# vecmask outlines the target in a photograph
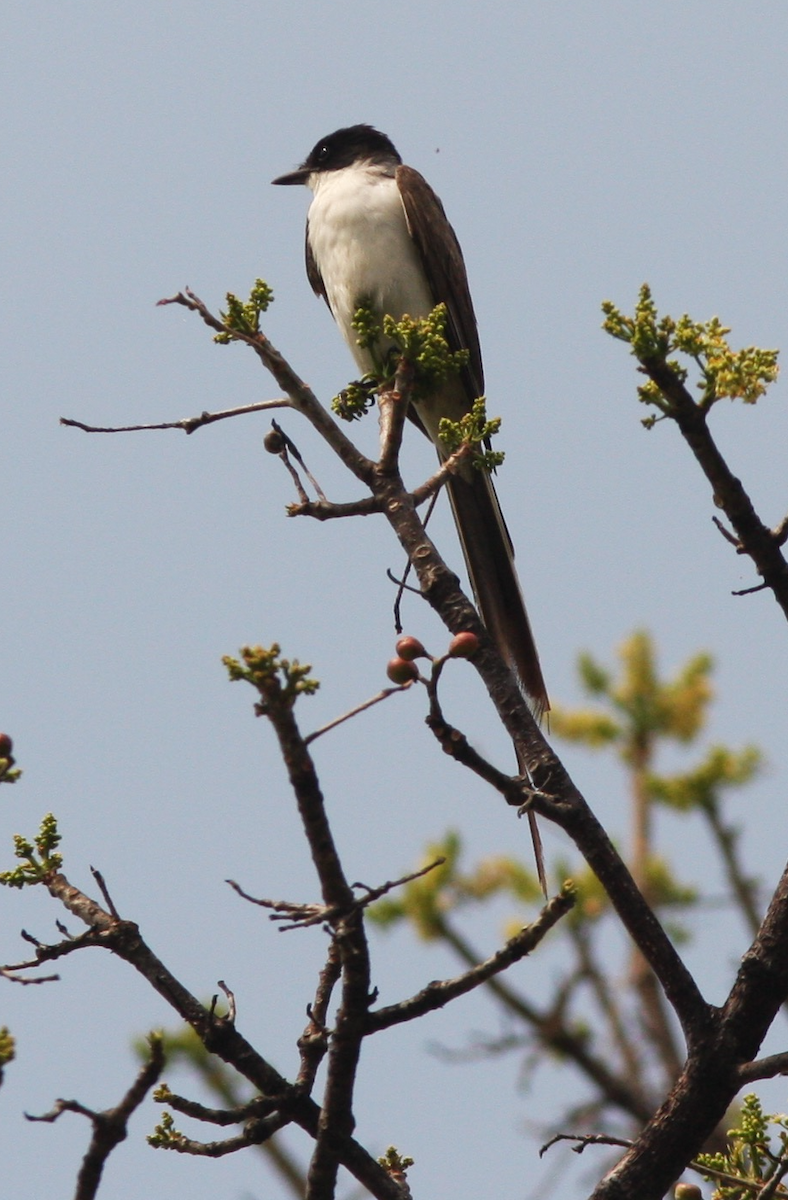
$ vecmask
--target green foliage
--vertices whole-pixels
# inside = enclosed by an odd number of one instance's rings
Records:
[[[701,393],[699,407],[705,411],[720,398],[739,399],[746,403],[755,403],[777,377],[779,371],[777,360],[779,352],[750,346],[734,352],[726,339],[731,330],[714,317],[705,322],[697,322],[685,314],[677,320],[669,316],[659,317],[648,285],[643,284],[633,317],[627,317],[609,300],[601,305],[605,316],[603,327],[611,336],[629,343],[634,356],[647,368],[656,365],[668,366],[676,381],[683,384],[688,376],[688,367],[668,355],[678,352],[695,365],[701,375],[697,385]],[[658,408],[663,414],[671,415],[674,401],[652,380],[637,389],[641,401]],[[653,417],[644,422],[648,425],[655,423]]]
[[[559,859],[555,864],[554,877],[568,879],[571,875],[571,883],[576,901],[573,907],[564,919],[564,923],[575,928],[586,923],[596,921],[611,909],[609,898],[595,873],[585,864],[578,868],[573,869],[567,861]]]
[[[342,419],[352,421],[364,416],[374,402],[374,394],[380,386],[394,383],[402,360],[414,371],[411,385],[413,398],[422,399],[430,396],[447,376],[458,373],[469,362],[468,350],[451,351],[446,336],[447,313],[445,304],[438,304],[426,318],[415,319],[406,314],[398,321],[388,315],[380,318],[371,301],[365,298],[356,310],[351,324],[357,335],[357,344],[370,354],[374,372],[349,384],[331,403],[332,411]],[[500,429],[500,419],[487,420],[484,397],[475,400],[471,410],[458,421],[442,420],[438,429],[445,451],[450,454],[467,444],[473,447],[472,463],[487,472],[497,469],[505,459],[503,453],[490,450],[489,439]]]
[[[450,830],[441,843],[429,843],[419,865],[424,866],[442,857],[445,861],[428,873],[410,881],[398,890],[396,894],[379,901],[367,910],[371,920],[382,927],[389,927],[405,919],[411,921],[419,935],[425,940],[430,940],[440,935],[445,902],[442,893],[450,888],[457,874],[457,863],[461,847],[459,835]]]
[[[168,1067],[174,1067],[182,1062],[192,1067],[208,1088],[230,1106],[239,1103],[238,1084],[248,1089],[248,1083],[214,1054],[209,1052],[194,1030],[189,1025],[183,1025],[174,1031],[167,1030],[159,1032]],[[158,1103],[167,1103],[171,1094],[168,1084],[162,1083],[154,1090],[153,1097]],[[140,1060],[147,1060],[149,1053],[148,1038],[135,1040],[134,1048]]]
[[[0,784],[4,783],[9,784],[14,784],[21,778],[22,770],[8,765],[8,760],[0,759]]]
[[[382,331],[370,299],[364,299],[357,308],[351,321],[351,326],[357,335],[357,343],[360,348],[374,353]]]
[[[154,1148],[177,1150],[183,1149],[187,1143],[187,1138],[175,1127],[173,1115],[166,1110],[162,1115],[161,1120],[155,1127],[153,1134],[147,1136],[147,1142]]]
[[[687,745],[696,738],[705,725],[708,709],[714,694],[710,678],[714,661],[704,652],[691,657],[671,680],[659,680],[652,640],[645,631],[638,631],[625,641],[619,651],[621,670],[618,677],[599,665],[587,653],[581,656],[579,666],[580,678],[589,694],[600,697],[612,712],[595,709],[568,710],[557,706],[551,713],[551,729],[559,736],[592,749],[613,745],[625,765],[644,767],[643,783],[650,799],[681,812],[697,809],[716,812],[721,792],[746,785],[756,776],[763,762],[759,749],[751,744],[738,751],[722,746],[711,746],[699,763],[683,773],[664,775],[649,768],[659,740],[670,739]]]
[[[377,1161],[392,1177],[404,1180],[408,1168],[414,1165],[414,1159],[410,1157],[401,1155],[399,1151],[393,1146],[388,1146],[383,1156],[379,1157]]]
[[[458,373],[468,362],[469,355],[467,350],[451,351],[446,338],[447,311],[445,304],[440,303],[426,318],[414,319],[405,314],[398,322],[388,315],[383,317],[383,334],[389,339],[416,372],[414,395],[420,396],[429,395],[447,375]]]
[[[0,1028],[0,1082],[2,1082],[4,1067],[15,1058],[15,1040],[5,1025]]]
[[[358,305],[351,323],[357,334],[357,344],[371,355],[377,383],[389,383],[395,378],[400,358],[405,360],[414,371],[413,395],[418,398],[429,395],[446,376],[458,372],[468,363],[468,350],[451,351],[446,338],[447,313],[445,304],[438,304],[426,318],[413,318],[405,313],[399,321],[388,315],[380,317],[370,299],[366,298]]]
[[[18,888],[43,882],[50,872],[58,871],[62,865],[62,856],[54,851],[61,840],[54,815],[50,813],[43,818],[39,831],[32,843],[19,834],[14,836],[15,857],[21,860],[20,865],[10,871],[0,872],[0,884]]]
[[[558,862],[553,873],[556,878],[568,877],[571,871],[571,884],[577,899],[576,904],[565,919],[568,926],[576,927],[597,921],[611,911],[611,905],[607,894],[593,871],[587,866],[574,870],[565,862]],[[675,878],[668,862],[660,856],[652,854],[647,862],[645,883],[651,903],[658,908],[686,908],[697,903],[698,897],[697,889],[679,883]],[[676,927],[670,931],[675,941],[687,940],[683,929]],[[511,930],[516,926],[513,921]]]
[[[698,1155],[698,1163],[730,1176],[731,1180],[720,1184],[713,1194],[713,1200],[744,1200],[757,1194],[772,1180],[775,1186],[767,1194],[778,1197],[788,1195],[788,1190],[777,1182],[785,1175],[788,1162],[788,1114],[764,1114],[761,1103],[754,1094],[748,1094],[743,1101],[739,1126],[728,1131],[730,1142],[727,1150],[723,1153]],[[776,1138],[769,1134],[769,1125],[777,1128]],[[706,1179],[715,1180],[714,1175],[707,1175]]]
[[[240,651],[243,663],[230,656],[225,656],[222,660],[232,681],[245,680],[258,690],[264,703],[260,710],[264,712],[267,705],[274,703],[291,708],[300,695],[311,695],[319,688],[319,682],[307,676],[312,667],[308,664],[301,665],[298,661],[280,658],[280,644],[274,643],[268,648],[257,646],[245,646]]]
[[[331,410],[341,419],[349,421],[361,419],[375,402],[375,395],[379,386],[377,376],[366,376],[361,380],[352,382],[340,393],[331,400]]]
[[[265,313],[273,300],[273,291],[266,282],[257,278],[246,303],[232,293],[226,293],[227,310],[220,312],[221,321],[227,326],[227,331],[215,335],[214,341],[221,344],[228,344],[236,339],[234,335],[253,336],[260,332],[260,315]]]
[[[588,710],[570,710],[555,706],[550,713],[550,722],[551,732],[569,741],[583,744],[589,748],[597,749],[617,741],[621,734],[621,724],[608,714]]]
[[[15,1039],[11,1036],[7,1027],[3,1025],[0,1029],[0,1065],[4,1065],[13,1060],[15,1056]]]
[[[383,927],[388,927],[407,919],[425,941],[443,936],[447,914],[471,903],[478,903],[499,894],[506,894],[521,902],[538,902],[541,897],[541,889],[535,874],[515,858],[506,856],[490,856],[484,859],[469,873],[462,872],[459,865],[462,852],[461,837],[454,831],[448,831],[442,842],[428,844],[421,865],[443,858],[444,862],[428,873],[407,883],[393,896],[384,898],[370,908],[369,915],[374,922]]]
[[[689,659],[672,680],[662,681],[658,678],[653,641],[646,631],[636,631],[621,646],[618,653],[622,669],[617,677],[586,653],[579,657],[579,675],[587,692],[602,699],[613,713],[596,709],[570,710],[557,706],[551,713],[551,729],[561,737],[594,748],[615,743],[623,760],[630,764],[641,759],[645,748],[659,738],[669,738],[684,743],[692,741],[703,727],[713,692],[710,681],[714,661],[707,653],[700,653]]]
[[[651,853],[646,864],[644,885],[650,901],[655,908],[664,909],[672,908],[685,909],[698,903],[699,898],[698,889],[694,886],[681,884],[676,878],[669,862],[663,856]],[[686,942],[689,938],[683,927],[673,923],[670,930],[674,942]]]
[[[724,789],[744,786],[756,776],[762,765],[762,754],[757,747],[750,745],[737,752],[722,746],[711,746],[702,761],[688,772],[674,775],[648,775],[648,786],[652,798],[679,811],[686,811],[695,808],[711,811],[717,808],[720,794]]]
[[[661,774],[654,767],[657,751],[667,740],[687,745],[702,733],[714,693],[711,682],[713,661],[706,652],[693,655],[668,679],[660,677],[653,640],[646,631],[636,631],[620,646],[618,670],[611,670],[586,653],[579,657],[579,674],[585,690],[598,702],[591,707],[573,710],[557,706],[550,712],[551,732],[590,749],[611,748],[625,768],[633,790],[633,806],[663,804],[681,812],[699,811],[716,817],[722,793],[749,783],[760,768],[761,753],[750,745],[739,751],[722,746],[712,747],[683,773]],[[407,919],[423,939],[446,937],[448,915],[464,907],[503,894],[519,905],[540,901],[540,891],[533,872],[518,859],[503,855],[485,857],[470,869],[460,869],[462,846],[458,834],[451,832],[441,842],[428,845],[422,863],[443,857],[444,864],[374,905],[370,915],[382,927]],[[699,891],[675,878],[668,860],[647,847],[637,864],[638,880],[653,905],[663,911],[689,908],[698,903]],[[568,929],[594,922],[611,911],[608,899],[596,876],[587,866],[574,870],[567,861],[555,864],[554,879],[572,878],[578,901],[564,923]],[[735,831],[721,828],[717,836],[729,846],[735,841]],[[670,930],[678,942],[688,936],[680,927]],[[506,930],[521,926],[514,915]]]
[[[18,769],[14,769],[15,764],[15,760],[13,756],[13,739],[6,733],[2,732],[0,735],[0,783],[15,783],[20,777],[22,772]]]
[[[441,419],[439,423],[439,433],[443,446],[448,453],[452,453],[466,444],[476,448],[471,461],[478,468],[489,472],[494,470],[504,462],[504,453],[490,450],[488,445],[490,437],[498,432],[501,423],[499,418],[487,420],[485,398],[480,396],[473,403],[471,410],[462,416],[460,420],[455,422],[447,418]]]

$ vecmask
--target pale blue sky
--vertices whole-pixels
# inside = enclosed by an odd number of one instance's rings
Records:
[[[377,124],[440,193],[464,247],[480,326],[491,412],[503,416],[501,491],[548,684],[556,699],[577,701],[573,662],[582,647],[605,659],[635,625],[653,630],[667,671],[701,647],[716,655],[720,696],[710,736],[765,746],[771,770],[743,801],[750,866],[773,881],[784,862],[786,624],[768,594],[734,600],[730,591],[757,581],[713,528],[711,494],[673,427],[642,430],[632,360],[599,330],[603,298],[630,307],[645,278],[663,309],[725,319],[737,344],[786,345],[786,145],[788,11],[783,4],[685,3],[356,4],[52,3],[8,1],[0,21],[0,80],[5,152],[0,198],[3,253],[3,685],[0,724],[15,737],[24,783],[3,791],[0,836],[6,866],[13,832],[31,833],[46,810],[59,814],[68,872],[90,891],[89,862],[103,869],[122,915],[138,920],[157,952],[202,997],[223,977],[238,994],[241,1027],[287,1075],[324,942],[320,933],[279,934],[226,889],[228,875],[261,894],[308,900],[317,891],[269,731],[251,716],[252,693],[226,684],[219,658],[245,642],[279,640],[288,654],[311,662],[324,687],[300,714],[312,728],[379,688],[393,639],[386,568],[402,561],[382,521],[322,525],[284,519],[289,481],[260,445],[267,419],[248,417],[197,432],[91,437],[57,425],[63,414],[99,424],[165,420],[276,395],[250,352],[215,346],[196,317],[154,303],[188,283],[213,307],[263,274],[277,294],[265,328],[319,394],[329,398],[354,372],[348,353],[303,276],[302,244],[307,192],[269,187],[327,132],[358,120]],[[426,1023],[376,1040],[362,1069],[359,1137],[376,1152],[392,1142],[417,1159],[414,1195],[507,1197],[570,1194],[568,1151],[540,1164],[522,1129],[562,1100],[559,1089],[516,1095],[517,1061],[458,1068],[426,1056],[428,1040],[460,1045],[468,1029],[498,1030],[490,1006],[473,996]],[[115,1102],[130,1079],[129,1037],[172,1018],[125,966],[93,953],[68,959],[58,986],[4,989],[0,1017],[20,1039],[0,1097],[3,1176],[34,1195],[66,1196],[89,1131],[73,1116],[53,1127],[24,1124],[18,1111],[44,1112],[59,1094],[101,1107]],[[373,884],[404,871],[449,824],[463,829],[472,856],[527,848],[527,831],[429,742],[416,696],[374,711],[321,744],[317,753],[348,875]],[[211,1164],[148,1151],[143,1140],[158,1112],[149,1105],[107,1169],[106,1200],[155,1195],[241,1198],[279,1195],[251,1154]],[[765,519],[775,524],[787,509],[784,384],[753,410],[720,406],[714,430]],[[403,937],[375,942],[375,976],[386,1003],[455,968],[448,957]],[[3,895],[4,961],[22,954],[21,925],[46,940],[59,913],[45,895]],[[715,1001],[745,940],[721,917],[689,955]],[[619,777],[600,762],[570,753],[572,771],[600,816],[621,832],[625,809]],[[467,670],[455,677],[452,713],[503,761],[508,750]],[[332,497],[356,493],[310,432],[288,417],[285,423]],[[688,880],[700,874],[703,849],[688,827],[667,823],[665,841]],[[555,971],[537,958],[518,968],[517,982],[546,995]],[[407,624],[439,649],[444,635],[415,602]],[[433,467],[429,448],[411,437],[406,453],[415,480]],[[570,855],[564,839],[548,834],[548,852]],[[491,950],[501,926],[478,925]],[[358,434],[372,448],[374,418]]]

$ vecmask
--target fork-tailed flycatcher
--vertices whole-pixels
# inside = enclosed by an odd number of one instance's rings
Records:
[[[351,321],[362,303],[378,316],[425,318],[439,302],[447,306],[447,340],[451,350],[467,349],[470,361],[460,374],[447,377],[429,397],[412,403],[409,415],[434,443],[441,458],[446,455],[437,430],[442,417],[457,421],[484,392],[482,363],[477,327],[461,249],[439,198],[418,171],[405,165],[388,137],[366,124],[341,129],[320,140],[299,168],[272,181],[279,185],[306,184],[313,194],[306,225],[306,269],[311,288],[325,300],[362,373],[374,372],[373,354],[359,346]],[[513,561],[513,549],[490,476],[469,465],[448,481],[448,492],[473,592],[483,621],[503,657],[515,671],[536,716],[541,717],[550,705]],[[382,335],[374,356],[381,362],[390,346]],[[533,814],[529,813],[542,883],[543,874]]]

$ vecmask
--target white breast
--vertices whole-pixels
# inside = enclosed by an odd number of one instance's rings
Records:
[[[323,281],[331,311],[361,371],[368,371],[373,366],[369,355],[358,347],[351,320],[360,303],[368,301],[379,315],[425,317],[434,305],[408,230],[398,188],[394,176],[368,164],[353,166],[337,171],[316,174],[311,181],[315,193],[308,213],[308,235],[310,247]]]

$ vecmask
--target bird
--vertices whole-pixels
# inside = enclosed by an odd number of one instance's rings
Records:
[[[389,137],[368,124],[357,124],[337,130],[317,142],[300,167],[271,181],[276,185],[305,185],[313,192],[306,223],[305,253],[307,277],[316,295],[324,299],[362,374],[374,373],[376,364],[384,360],[392,345],[382,333],[373,347],[360,347],[352,323],[359,306],[370,308],[380,325],[384,316],[426,318],[440,302],[446,306],[446,338],[451,351],[467,350],[467,363],[458,374],[445,377],[430,395],[411,402],[408,415],[433,442],[441,460],[449,453],[440,440],[439,423],[445,417],[457,422],[484,393],[483,366],[476,319],[460,244],[438,196],[420,173],[404,163]],[[537,720],[551,707],[514,563],[514,551],[490,474],[467,463],[448,479],[447,490],[469,578],[481,619],[502,657],[514,671],[524,695]],[[533,812],[528,811],[541,884],[545,888],[540,839]]]

